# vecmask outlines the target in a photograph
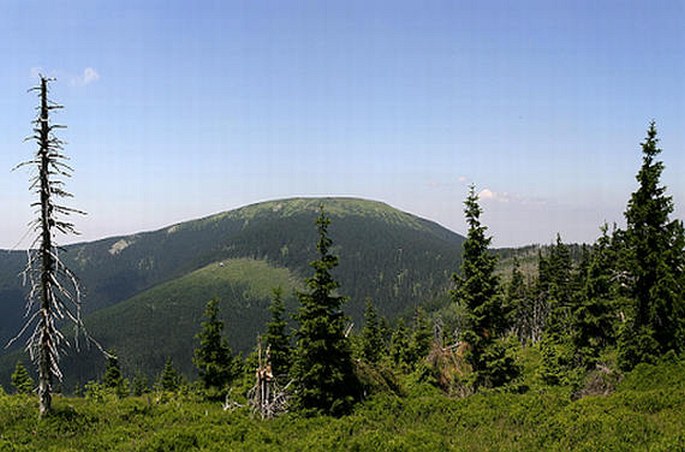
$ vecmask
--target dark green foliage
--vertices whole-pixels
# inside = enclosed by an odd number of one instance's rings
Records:
[[[506,292],[505,301],[505,309],[509,331],[518,337],[521,344],[534,344],[540,341],[546,324],[549,307],[547,301],[540,292],[537,284],[525,280],[519,264],[519,260],[515,256],[511,272],[511,277]]]
[[[572,330],[573,296],[573,287],[572,283],[573,269],[569,247],[563,243],[559,234],[557,234],[556,241],[550,248],[549,257],[541,257],[539,278],[540,290],[547,301],[549,308],[545,331],[546,335],[557,340],[565,340],[570,334]]]
[[[427,313],[420,307],[416,309],[413,321],[413,329],[410,344],[410,351],[409,349],[410,358],[413,363],[417,363],[426,358],[430,349],[432,343],[434,339],[433,325]]]
[[[478,203],[478,197],[472,185],[465,203],[465,215],[469,227],[467,238],[464,244],[463,258],[460,273],[453,276],[456,288],[451,294],[455,302],[465,307],[465,323],[461,338],[467,345],[466,358],[472,369],[474,389],[499,385],[514,379],[518,372],[516,366],[506,367],[511,361],[504,358],[500,353],[501,345],[496,341],[504,334],[507,327],[498,280],[495,274],[496,257],[487,250],[492,238],[485,236],[486,228],[480,221],[481,208]]]
[[[428,355],[434,336],[432,325],[428,316],[422,308],[417,308],[409,326],[403,318],[399,320],[396,327],[391,334],[388,349],[387,357],[384,361],[390,363],[398,373],[402,373],[406,374],[417,370]]]
[[[273,289],[273,295],[272,302],[269,308],[271,315],[271,319],[266,326],[266,332],[262,338],[263,342],[270,350],[270,360],[273,375],[277,377],[287,376],[290,370],[292,359],[292,349],[289,336],[287,330],[288,325],[284,317],[285,309],[285,305],[283,299],[283,291],[281,287]]]
[[[618,384],[615,393],[602,397],[588,397],[572,402],[567,389],[549,388],[516,394],[499,391],[489,391],[464,398],[450,398],[424,384],[403,397],[391,392],[377,394],[357,406],[351,415],[340,418],[323,417],[307,418],[291,413],[267,422],[252,417],[248,410],[223,411],[222,405],[178,394],[171,403],[145,397],[100,400],[56,397],[54,415],[38,423],[35,414],[35,400],[0,393],[0,450],[254,450],[265,451],[302,450],[525,450],[682,450],[685,445],[685,363],[675,360],[652,365],[639,365]]]
[[[30,394],[35,389],[35,384],[28,371],[21,361],[16,362],[15,370],[11,377],[12,381],[12,385],[16,392],[20,394]]]
[[[319,252],[319,258],[310,264],[315,274],[307,280],[308,291],[297,293],[301,305],[297,317],[299,328],[297,332],[297,350],[292,374],[297,384],[296,402],[299,407],[309,412],[317,412],[338,415],[349,412],[359,395],[359,384],[354,372],[349,342],[345,335],[346,318],[343,314],[342,307],[345,300],[337,291],[339,285],[330,272],[338,265],[338,258],[330,253],[332,242],[328,235],[330,220],[325,214],[322,205],[319,217],[316,221],[319,237],[317,248]]]
[[[590,254],[583,284],[579,292],[579,301],[574,314],[574,330],[573,339],[577,364],[587,369],[592,369],[598,361],[601,351],[607,347],[615,344],[618,315],[616,298],[617,294],[614,278],[617,255],[615,248],[612,243],[612,238],[608,233],[608,228],[605,224],[601,229],[602,234],[595,244]]]
[[[134,376],[131,382],[131,392],[133,396],[140,396],[145,393],[149,392],[150,388],[149,387],[149,380],[146,375],[139,372],[137,372]]]
[[[221,397],[233,378],[233,362],[231,350],[223,334],[224,324],[218,317],[219,313],[217,299],[213,299],[207,303],[204,315],[206,321],[202,322],[200,332],[195,336],[199,341],[199,346],[195,349],[193,361],[198,371],[199,377],[205,389],[214,396]]]
[[[397,324],[396,328],[391,333],[388,355],[393,365],[399,370],[405,372],[409,372],[414,364],[413,360],[410,354],[411,349],[410,340],[410,335],[411,333],[404,320],[405,319],[400,319]]]
[[[658,146],[657,131],[653,121],[648,128],[646,140],[642,144],[642,166],[636,177],[640,187],[631,195],[625,214],[627,225],[625,233],[625,247],[621,270],[629,275],[630,295],[634,302],[631,317],[623,331],[620,343],[621,366],[628,370],[640,362],[652,362],[671,349],[680,354],[685,349],[685,304],[683,287],[685,266],[685,235],[681,221],[668,219],[674,208],[672,197],[666,194],[666,188],[660,184],[660,178],[665,165],[656,159],[662,150]]]
[[[387,354],[387,349],[378,315],[371,299],[367,297],[364,315],[364,325],[361,331],[361,357],[371,363],[375,363],[379,362],[381,358]]]
[[[128,382],[124,377],[122,373],[118,358],[115,354],[110,354],[107,359],[107,363],[103,377],[102,382],[105,388],[113,389],[119,398],[127,396],[129,391]]]
[[[171,358],[168,358],[163,369],[159,375],[154,387],[159,391],[173,392],[177,391],[180,387],[183,379],[174,366]]]
[[[549,311],[541,345],[542,364],[539,372],[544,381],[549,384],[568,384],[577,381],[577,376],[575,372],[575,350],[573,342],[575,305],[577,301],[575,289],[578,280],[573,266],[569,247],[563,243],[559,234],[557,234],[556,241],[550,248],[548,257],[540,257],[540,264],[539,287],[540,295],[547,303]]]
[[[549,385],[577,385],[580,374],[576,366],[574,344],[569,336],[558,337],[550,336],[545,336],[540,343],[540,350],[542,361],[538,371],[540,376],[545,383]]]

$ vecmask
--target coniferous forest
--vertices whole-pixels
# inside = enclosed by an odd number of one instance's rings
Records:
[[[320,202],[313,221],[302,225],[314,239],[305,251],[281,248],[281,260],[291,253],[306,252],[308,263],[286,287],[289,277],[266,278],[270,302],[260,307],[264,319],[245,326],[253,341],[247,349],[235,350],[227,320],[239,313],[225,310],[220,296],[197,300],[205,308],[192,327],[194,340],[178,345],[185,350],[185,363],[170,355],[157,367],[138,364],[90,328],[81,313],[89,301],[82,293],[77,267],[66,265],[55,237],[75,232],[74,219],[82,211],[61,203],[71,197],[65,186],[71,171],[52,116],[60,106],[48,100],[48,79],[40,78],[39,115],[34,124],[35,155],[24,164],[34,169],[30,186],[36,197],[36,218],[31,227],[36,239],[28,253],[26,322],[13,342],[26,344],[24,351],[14,348],[10,384],[0,391],[0,450],[332,450],[635,449],[676,450],[685,448],[685,257],[685,232],[682,221],[673,218],[675,203],[661,180],[664,170],[656,123],[651,121],[641,144],[642,163],[636,174],[635,191],[626,194],[625,225],[597,225],[598,239],[589,245],[567,244],[559,234],[550,245],[504,250],[493,249],[476,187],[472,185],[466,200],[455,200],[454,209],[462,207],[468,230],[465,238],[442,256],[455,255],[451,274],[434,274],[431,287],[403,284],[401,271],[389,293],[412,300],[407,310],[389,309],[393,301],[373,299],[373,289],[360,299],[364,291],[342,284],[338,269],[345,262],[332,229],[339,216],[331,215],[324,199]],[[100,363],[99,376],[69,387],[62,383],[79,356],[75,341],[90,345],[88,357]],[[273,262],[279,259],[256,253],[254,258]],[[219,258],[213,268],[225,266]]]

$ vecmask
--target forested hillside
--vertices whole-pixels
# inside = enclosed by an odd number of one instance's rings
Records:
[[[83,287],[84,311],[93,315],[86,318],[86,325],[105,347],[133,353],[122,360],[130,371],[158,372],[167,355],[177,357],[185,373],[192,374],[192,366],[186,358],[192,353],[192,341],[205,304],[214,295],[222,298],[222,315],[230,327],[229,342],[236,351],[250,351],[268,316],[267,307],[271,289],[283,283],[287,297],[292,299],[292,289],[303,282],[309,263],[315,256],[315,231],[312,226],[320,205],[324,205],[332,218],[331,233],[335,240],[334,250],[342,262],[335,272],[342,285],[341,293],[350,298],[344,309],[359,326],[366,297],[371,297],[381,313],[391,319],[402,314],[410,314],[415,307],[445,291],[451,274],[459,263],[462,237],[436,224],[377,202],[345,198],[300,198],[261,203],[155,231],[68,246],[62,254],[64,260],[80,277]],[[1,309],[8,315],[0,317],[0,340],[6,341],[20,330],[25,294],[19,274],[25,264],[26,252],[3,253],[0,257]],[[78,378],[67,371],[70,384],[95,377],[105,363],[101,359],[95,366],[86,358],[79,367],[90,371]],[[6,382],[18,356],[2,349],[0,356],[1,381]],[[260,269],[231,276],[231,270],[258,261],[262,262]],[[213,271],[218,274],[215,286],[207,285],[201,276]],[[259,285],[258,295],[250,295],[242,287]],[[266,275],[288,273],[287,284],[280,278],[269,279]],[[156,353],[154,360],[137,352]],[[221,274],[232,279],[221,286]],[[141,325],[142,319],[151,324],[150,329]],[[132,349],[127,345],[135,341],[139,344]]]

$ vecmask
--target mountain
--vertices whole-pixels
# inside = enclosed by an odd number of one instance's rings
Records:
[[[334,244],[333,250],[341,259],[335,275],[341,283],[341,293],[351,298],[345,309],[358,324],[366,297],[372,297],[381,314],[390,317],[409,312],[421,302],[445,291],[451,274],[458,268],[464,238],[432,222],[398,210],[379,202],[347,198],[297,198],[260,203],[154,231],[67,246],[62,258],[80,276],[84,287],[84,309],[88,315],[86,325],[105,347],[133,354],[124,360],[134,367],[141,363],[150,368],[157,367],[157,359],[138,353],[144,348],[174,355],[185,361],[193,347],[193,335],[197,332],[205,304],[213,295],[222,298],[221,309],[227,323],[227,335],[234,350],[248,351],[268,316],[266,309],[271,288],[281,283],[289,292],[311,274],[308,263],[316,258],[317,235],[314,221],[322,204],[332,221],[329,231]],[[24,293],[17,275],[21,270],[25,257],[23,252],[1,252],[0,262],[0,340],[5,341],[20,328]]]

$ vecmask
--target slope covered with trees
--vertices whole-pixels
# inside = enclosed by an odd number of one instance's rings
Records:
[[[220,295],[220,310],[226,323],[229,345],[237,352],[247,352],[253,348],[256,334],[264,332],[264,325],[269,317],[267,300],[273,288],[283,283],[288,315],[294,311],[292,289],[303,281],[309,270],[308,264],[316,255],[316,232],[312,225],[323,202],[332,220],[330,233],[335,237],[334,251],[340,258],[340,265],[333,270],[349,298],[344,310],[360,329],[364,300],[372,297],[380,314],[393,318],[402,313],[411,313],[416,305],[445,291],[455,264],[459,262],[461,237],[435,224],[377,202],[346,198],[286,199],[262,203],[152,232],[68,246],[62,256],[80,274],[87,306],[91,314],[85,322],[105,348],[115,348],[120,354],[122,367],[126,370],[140,369],[151,375],[161,369],[167,356],[171,356],[184,374],[193,375],[194,370],[187,358],[193,352],[188,349],[206,301]],[[0,253],[0,282],[5,282],[1,309],[14,312],[14,316],[0,317],[0,331],[5,331],[8,338],[18,330],[24,295],[17,276],[26,253]],[[84,358],[68,357],[67,389],[78,382],[82,384],[102,370],[103,364],[94,365],[91,359],[100,362],[95,353],[87,352]],[[0,353],[0,382],[7,382],[19,356],[3,349]],[[259,298],[246,298],[246,286],[259,286]],[[269,268],[285,270],[291,276],[269,279],[269,275],[282,274]],[[219,278],[213,282],[205,280],[210,273]],[[254,260],[264,262],[254,267]]]

